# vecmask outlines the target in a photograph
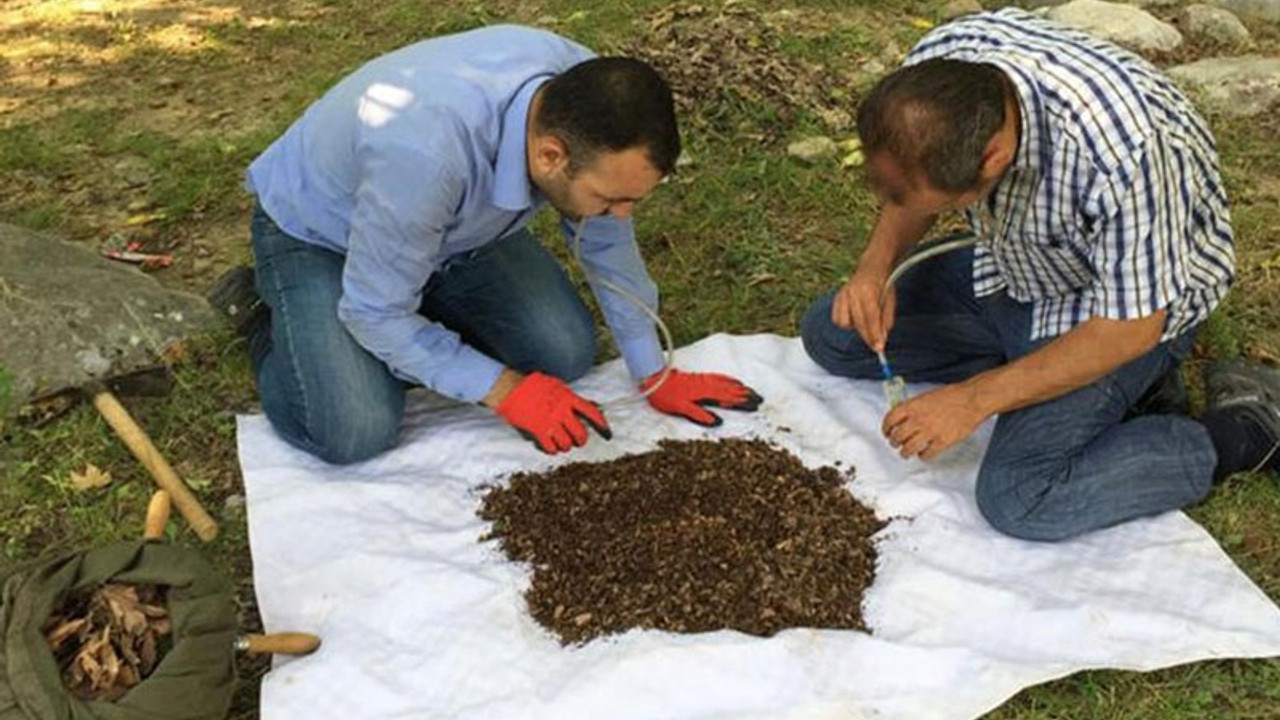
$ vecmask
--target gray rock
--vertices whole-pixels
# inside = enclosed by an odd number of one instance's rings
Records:
[[[1190,88],[1208,106],[1231,115],[1248,117],[1264,113],[1280,100],[1280,59],[1251,55],[1247,56],[1211,58],[1169,69],[1168,74],[1178,82]]]
[[[1280,0],[1207,0],[1211,4],[1226,9],[1240,16],[1253,17],[1274,22],[1280,22]]]
[[[0,324],[0,377],[7,378],[0,396],[0,417],[7,416],[36,395],[82,385],[93,379],[110,377],[152,366],[157,355],[174,342],[217,326],[218,318],[202,297],[166,289],[154,278],[127,264],[106,260],[91,249],[0,222]]]
[[[838,147],[834,140],[825,136],[814,136],[791,143],[787,148],[787,154],[807,163],[815,163],[835,156],[838,151]]]
[[[1134,6],[1097,0],[1074,0],[1068,3],[1049,10],[1048,17],[1056,21],[1082,30],[1088,33],[1138,51],[1168,52],[1182,44],[1182,36],[1175,27],[1156,18],[1149,13]]]
[[[1252,41],[1249,31],[1235,15],[1225,9],[1201,4],[1194,4],[1185,8],[1183,15],[1184,29],[1189,36],[1216,44],[1231,47],[1244,47]]]
[[[978,0],[951,0],[942,8],[942,15],[945,19],[950,20],[971,14],[983,12],[984,8]]]

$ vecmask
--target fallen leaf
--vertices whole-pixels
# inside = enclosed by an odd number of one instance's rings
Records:
[[[87,618],[76,618],[62,621],[48,633],[46,639],[51,651],[57,652],[63,643],[68,639],[76,634],[89,623]]]
[[[86,491],[103,487],[111,483],[112,479],[111,474],[90,463],[85,466],[84,472],[71,472],[69,479],[71,486],[78,491]]]
[[[864,162],[862,150],[858,149],[852,151],[843,158],[841,162],[841,167],[856,167],[861,166]]]
[[[140,213],[129,216],[125,221],[125,226],[131,227],[143,225],[168,217],[164,211],[156,211],[154,212]]]
[[[928,30],[935,27],[935,23],[924,18],[914,17],[909,21],[912,26],[923,30]]]
[[[168,366],[180,365],[184,363],[188,360],[190,355],[186,343],[182,341],[177,341],[165,347],[161,353],[161,362]]]

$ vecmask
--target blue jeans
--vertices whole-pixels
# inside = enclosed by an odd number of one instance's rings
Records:
[[[256,208],[251,223],[257,291],[270,310],[270,322],[250,336],[250,347],[263,409],[278,433],[290,443],[336,465],[360,461],[384,451],[397,442],[408,385],[391,374],[386,365],[359,345],[336,316],[341,295],[344,256],[286,235],[260,208]],[[426,284],[421,314],[459,333],[463,340],[513,369],[525,372],[537,370],[571,381],[583,375],[592,367],[596,348],[594,320],[558,262],[528,232],[523,230],[451,259]]]
[[[977,507],[992,526],[1005,534],[1030,540],[1059,540],[1133,519],[1184,507],[1202,499],[1210,489],[1217,456],[1207,430],[1199,423],[1182,415],[1130,415],[1129,411],[1146,391],[1191,351],[1193,331],[1166,342],[1093,383],[1052,400],[1000,415],[977,477]],[[885,350],[895,371],[911,382],[955,383],[1028,354],[1051,340],[1031,341],[1031,306],[1001,293],[983,298],[973,295],[972,248],[950,252],[912,268],[897,281],[897,315]],[[856,332],[837,327],[830,319],[834,290],[815,301],[802,319],[801,332],[807,353],[832,374],[863,379],[881,379],[879,361]]]

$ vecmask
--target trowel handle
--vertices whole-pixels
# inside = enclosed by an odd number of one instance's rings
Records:
[[[171,512],[171,496],[164,490],[158,490],[153,495],[148,505],[144,527],[144,541],[159,541],[163,539],[165,531]]]
[[[321,639],[316,635],[298,632],[283,632],[268,634],[252,634],[239,637],[235,643],[235,649],[257,655],[258,654],[308,655],[320,647]]]
[[[210,541],[217,535],[218,529],[216,522],[204,509],[189,488],[178,476],[163,456],[112,393],[103,386],[91,388],[93,404],[135,457],[149,472],[159,487],[171,496],[173,504],[192,527],[201,540]]]

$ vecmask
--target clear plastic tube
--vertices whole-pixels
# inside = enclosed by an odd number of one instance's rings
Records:
[[[921,247],[909,255],[895,267],[886,280],[881,292],[881,303],[896,281],[908,270],[923,261],[951,251],[975,245],[979,239],[971,233],[964,233],[945,237]],[[884,376],[883,389],[890,410],[907,399],[907,388],[903,378],[893,373],[884,352],[876,351]]]
[[[597,276],[582,262],[580,250],[581,237],[587,218],[580,218],[576,225],[571,245],[572,253],[575,261],[593,286],[603,287],[623,298],[637,307],[652,319],[658,328],[664,344],[664,363],[657,381],[643,391],[621,396],[597,403],[602,407],[613,407],[633,402],[646,397],[656,391],[667,379],[673,367],[674,346],[672,337],[668,328],[656,311],[635,295],[613,283]]]

